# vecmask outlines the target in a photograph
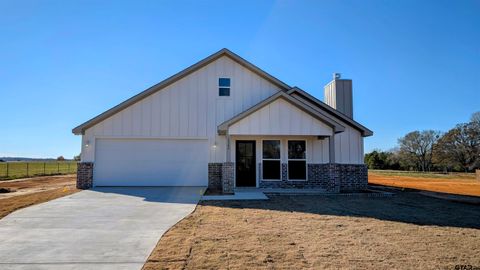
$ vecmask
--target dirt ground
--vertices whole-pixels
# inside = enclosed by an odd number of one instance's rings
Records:
[[[456,178],[453,177],[443,178],[433,176],[429,178],[425,176],[419,177],[396,175],[391,175],[375,172],[369,172],[368,179],[369,184],[383,185],[387,186],[400,187],[422,190],[454,194],[476,196],[480,196],[480,181],[476,180],[473,178],[460,177]]]
[[[415,192],[400,192],[392,197],[302,196],[271,196],[269,201],[204,201],[200,203],[195,212],[168,231],[161,239],[143,269],[326,269],[350,268],[365,269],[453,269],[458,264],[480,265],[480,207],[427,197]]]
[[[0,181],[0,190],[2,187],[11,191],[8,193],[0,193],[0,218],[1,218],[18,209],[55,199],[64,196],[80,191],[75,188],[76,175],[63,175],[61,176],[50,176],[4,181]]]

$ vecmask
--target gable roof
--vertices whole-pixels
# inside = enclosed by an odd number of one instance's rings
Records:
[[[117,113],[139,101],[157,92],[207,65],[220,58],[226,56],[256,74],[275,85],[284,91],[292,88],[290,86],[264,71],[226,48],[224,48],[219,51],[198,62],[174,75],[128,99],[123,102],[99,115],[76,127],[71,131],[77,135],[84,134],[84,131],[89,128]]]
[[[374,132],[370,130],[354,120],[323,102],[314,97],[301,89],[297,87],[295,87],[286,92],[290,95],[294,93],[297,93],[302,96],[309,101],[313,103],[318,106],[317,111],[325,111],[337,118],[343,121],[357,129],[361,131],[363,137],[372,136]]]
[[[331,127],[335,133],[343,132],[345,129],[345,127],[336,121],[332,119],[320,111],[314,109],[306,104],[295,98],[289,95],[284,92],[279,92],[262,101],[243,112],[224,122],[218,126],[218,135],[225,135],[229,127],[234,124],[257,111],[276,100],[281,98],[305,112],[309,114],[315,118]]]

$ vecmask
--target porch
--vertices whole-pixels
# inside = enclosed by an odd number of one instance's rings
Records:
[[[278,93],[244,112],[226,121],[218,126],[218,135],[223,137],[226,145],[224,149],[226,163],[209,163],[209,188],[220,188],[225,193],[232,193],[235,188],[243,187],[260,188],[275,188],[318,189],[327,192],[339,192],[343,181],[345,186],[349,185],[354,189],[363,189],[366,185],[366,181],[355,181],[356,178],[366,179],[366,169],[365,165],[335,164],[335,135],[345,130],[344,126],[284,93]]]

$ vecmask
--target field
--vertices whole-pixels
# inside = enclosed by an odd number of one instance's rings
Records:
[[[461,195],[480,196],[480,181],[475,179],[475,174],[471,173],[456,173],[446,174],[424,173],[390,171],[370,170],[368,178],[369,184],[381,185],[414,189],[445,193]]]
[[[66,161],[62,162],[0,162],[0,180],[5,179],[12,179],[32,176],[47,175],[63,174],[76,173],[77,166],[77,162],[73,161]]]
[[[480,266],[480,208],[476,205],[464,204],[428,197],[412,191],[397,191],[394,197],[328,196],[271,196],[269,201],[204,201],[199,204],[195,212],[169,230],[160,240],[144,267],[144,270],[163,269],[455,269],[455,265],[464,264]]]
[[[11,191],[7,193],[0,193],[0,218],[1,218],[18,209],[55,199],[78,191],[75,186],[76,180],[76,175],[63,175],[61,176],[49,176],[39,177],[23,180],[6,180],[0,182],[0,189]]]

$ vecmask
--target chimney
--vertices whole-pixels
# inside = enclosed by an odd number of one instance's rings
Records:
[[[324,99],[325,103],[340,112],[349,117],[353,119],[353,113],[352,90],[352,80],[348,79],[342,79],[340,73],[333,73],[333,80],[324,87]]]

